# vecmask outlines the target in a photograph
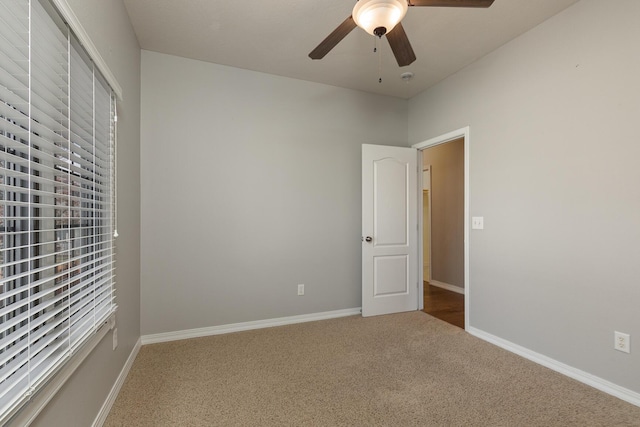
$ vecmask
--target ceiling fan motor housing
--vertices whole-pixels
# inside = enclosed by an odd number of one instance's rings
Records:
[[[352,14],[353,18],[357,25],[372,35],[380,37],[389,32],[403,19],[406,14],[408,9],[408,5],[406,0],[359,0],[354,7]]]
[[[387,31],[385,27],[378,27],[374,29],[374,35],[380,37],[381,37],[386,34]]]

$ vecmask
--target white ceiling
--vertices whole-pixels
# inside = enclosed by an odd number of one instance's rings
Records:
[[[412,97],[578,1],[574,0],[496,0],[489,9],[410,7],[403,24],[417,57],[414,63],[406,67],[399,68],[386,40],[379,42],[381,58],[373,52],[375,38],[357,27],[322,60],[311,60],[307,54],[351,14],[355,0],[124,0],[140,44],[143,49],[230,66],[375,93],[406,98]],[[414,78],[407,84],[399,76],[408,71],[414,73]],[[383,83],[377,82],[380,75]]]

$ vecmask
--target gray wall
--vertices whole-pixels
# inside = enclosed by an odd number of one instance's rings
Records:
[[[110,332],[79,368],[32,425],[45,427],[85,427],[91,425],[117,378],[140,335],[139,265],[140,261],[140,185],[139,172],[140,70],[140,50],[122,1],[84,0],[67,0],[123,89],[123,101],[118,104],[118,221],[119,236],[116,245],[117,302],[119,307],[116,317],[117,321],[119,347],[112,352],[112,337]]]
[[[142,120],[141,124],[142,224],[142,335],[358,307],[361,303],[361,143],[407,146],[407,101],[144,51],[142,55]],[[298,283],[306,284],[306,296],[296,296]]]
[[[431,165],[431,276],[432,280],[459,287],[464,289],[464,138],[422,150],[424,165]]]
[[[637,123],[640,116],[640,58],[638,54],[640,3],[636,0],[582,1],[409,101],[409,141],[415,143],[470,125],[471,216],[484,216],[485,230],[470,230],[470,325],[640,393],[640,350],[629,355],[613,350],[614,329],[640,338],[640,244],[640,177]]]

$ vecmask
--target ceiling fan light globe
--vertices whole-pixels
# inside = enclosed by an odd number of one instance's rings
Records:
[[[352,14],[354,20],[358,26],[370,34],[375,35],[376,28],[382,27],[386,29],[387,34],[405,17],[408,7],[407,0],[359,0],[354,7]]]

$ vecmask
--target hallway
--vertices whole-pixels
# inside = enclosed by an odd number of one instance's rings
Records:
[[[431,285],[426,280],[424,283],[424,307],[423,311],[437,318],[464,329],[465,320],[464,317],[464,295]]]

